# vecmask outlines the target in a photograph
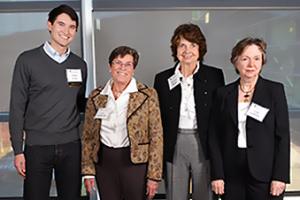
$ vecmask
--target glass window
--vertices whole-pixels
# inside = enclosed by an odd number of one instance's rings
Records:
[[[13,165],[13,158],[14,158],[11,146],[9,133],[8,130],[8,123],[4,122],[0,122],[0,182],[1,186],[0,191],[0,197],[4,197],[21,196],[22,192],[23,185],[23,181],[16,171]]]
[[[43,12],[31,13],[25,12],[27,13],[0,13],[0,53],[0,89],[1,93],[0,98],[0,113],[9,111],[10,85],[15,62],[19,54],[24,51],[38,46],[42,44],[47,40],[49,40],[49,35],[47,27],[48,12]],[[12,150],[9,139],[8,124],[5,119],[4,122],[0,122],[0,197],[11,197],[22,196],[23,180],[17,173],[13,165],[13,160],[14,156]],[[78,55],[81,56],[81,39],[80,34],[81,30],[78,30],[77,37],[71,46],[71,50]],[[56,195],[56,190],[52,187],[51,192],[51,196]],[[56,186],[53,180],[52,186]]]
[[[1,122],[1,117],[4,117],[0,115],[0,186],[1,184],[0,191],[0,200],[2,196],[3,197],[18,197],[22,196],[23,192],[23,179],[17,172],[14,166],[14,154],[11,145],[9,131],[8,122],[2,121]],[[50,195],[52,196],[56,196],[57,194],[55,185],[55,181],[53,179],[50,191]],[[83,183],[82,186],[82,196],[86,196],[86,192]],[[80,129],[82,129],[82,124],[81,122]],[[53,176],[54,178],[54,173]]]
[[[97,84],[103,86],[110,76],[108,68],[108,56],[112,49],[121,45],[126,45],[131,46],[139,51],[141,57],[134,76],[139,80],[151,86],[153,85],[154,77],[156,73],[174,65],[171,55],[170,46],[170,40],[174,30],[179,24],[191,22],[198,24],[202,29],[206,37],[208,46],[208,52],[204,59],[205,63],[216,66],[223,69],[227,83],[231,82],[237,78],[235,71],[230,61],[230,56],[231,50],[237,41],[247,36],[264,38],[268,44],[267,55],[267,63],[263,70],[263,76],[283,83],[286,91],[290,113],[292,144],[291,154],[292,158],[291,167],[292,184],[287,187],[289,191],[296,190],[300,191],[300,162],[298,158],[300,157],[300,129],[299,125],[300,93],[300,68],[299,64],[300,40],[299,34],[300,20],[300,11],[295,10],[195,10],[193,11],[189,10],[185,11],[146,11],[124,12],[95,12],[93,15],[95,23],[95,41],[97,73],[96,72]]]
[[[49,2],[49,0],[0,0],[0,2],[11,2],[9,3],[16,2],[47,2],[45,1]],[[81,1],[79,0],[64,0],[65,2],[68,1]],[[55,2],[59,2],[61,1],[53,0],[51,1],[53,2],[57,1]]]
[[[0,76],[0,89],[1,93],[0,98],[0,112],[5,112],[9,110],[10,85],[15,62],[18,55],[22,52],[26,50],[31,49],[38,46],[42,44],[49,39],[49,34],[47,29],[47,25],[48,13],[0,13],[0,53],[1,51],[0,58],[0,67],[1,71]],[[81,56],[81,47],[80,30],[78,30],[77,36],[74,42],[72,43],[71,50],[75,53]]]

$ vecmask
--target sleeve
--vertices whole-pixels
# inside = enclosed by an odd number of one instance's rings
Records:
[[[86,105],[84,124],[83,129],[82,140],[81,138],[82,144],[82,157],[81,162],[82,174],[85,175],[95,175],[95,169],[93,156],[95,151],[96,143],[94,132],[96,120],[94,120],[94,117],[96,113],[96,109],[93,102],[92,98],[93,98],[92,92],[89,97],[87,101],[87,107]]]
[[[159,89],[159,82],[158,75],[156,75],[154,81],[154,88],[158,93]]]
[[[213,99],[212,110],[211,116],[209,122],[209,129],[208,140],[209,152],[211,168],[211,180],[224,179],[223,157],[222,156],[221,149],[221,145],[220,141],[221,139],[220,120],[220,116],[222,115],[221,110],[221,98],[218,89],[215,94]]]
[[[149,157],[147,173],[147,178],[152,180],[159,181],[162,179],[163,155],[163,135],[161,118],[158,99],[156,91],[153,88],[153,92],[150,97],[149,104],[149,136],[150,140],[149,151]]]
[[[276,88],[274,98],[276,103],[275,104],[275,153],[274,157],[273,176],[273,180],[277,180],[282,181],[286,183],[290,183],[290,135],[289,124],[288,107],[283,85],[281,83],[278,88]]]
[[[79,112],[83,112],[85,111],[86,101],[85,94],[86,90],[87,74],[87,67],[85,62],[84,61],[84,66],[82,70],[82,74],[83,78],[82,84],[79,91],[77,98],[77,104]]]
[[[217,78],[219,87],[221,87],[225,85],[224,75],[222,70],[220,69],[218,69],[218,80]]]
[[[24,123],[24,119],[27,105],[29,97],[28,98],[29,93],[30,79],[30,74],[25,61],[24,60],[22,55],[20,55],[17,60],[15,66],[12,79],[11,88],[10,104],[9,115],[9,124],[10,136],[14,153],[15,155],[23,153]]]
[[[164,88],[162,79],[161,75],[157,74],[155,77],[154,82],[154,86],[153,86],[157,93],[159,104],[161,120],[164,120],[165,116],[163,115],[165,115],[164,110],[165,110],[164,108],[164,104],[162,103],[160,103],[164,101],[163,96],[166,96],[163,93],[164,89],[161,88]]]

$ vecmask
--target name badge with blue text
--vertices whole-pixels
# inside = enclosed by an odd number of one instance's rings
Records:
[[[269,111],[269,109],[259,105],[255,103],[251,103],[250,107],[247,113],[247,116],[249,116],[261,122],[262,122]]]

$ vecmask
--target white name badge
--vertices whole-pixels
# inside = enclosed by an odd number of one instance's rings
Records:
[[[66,69],[66,72],[67,80],[69,83],[72,82],[82,82],[82,74],[80,69]]]
[[[99,108],[95,116],[94,115],[94,119],[107,119],[109,116],[109,112],[110,114],[109,109],[105,108]]]
[[[168,79],[169,89],[171,90],[179,84],[180,84],[180,78],[179,74],[176,73],[169,78]]]
[[[261,122],[262,122],[269,111],[269,109],[267,108],[265,108],[255,103],[251,103],[250,107],[247,113],[247,116],[249,116]]]

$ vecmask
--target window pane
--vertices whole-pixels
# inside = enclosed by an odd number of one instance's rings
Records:
[[[23,185],[23,181],[22,179],[17,173],[13,165],[13,154],[9,137],[8,127],[8,123],[4,122],[0,122],[0,185],[1,183],[0,192],[0,197],[21,196],[22,192]]]
[[[2,121],[1,116],[0,117],[0,186],[1,184],[0,191],[0,199],[3,197],[21,197],[23,194],[23,177],[22,179],[20,175],[19,176],[13,165],[14,155],[11,145],[8,124],[8,122]],[[56,188],[54,179],[53,181],[52,179],[52,183],[50,191],[50,196],[57,196]],[[84,185],[82,183],[82,191],[81,195],[86,197],[86,192],[84,188]],[[82,126],[83,124],[81,122],[80,126],[80,130],[82,130]],[[54,178],[54,173],[53,176]]]
[[[1,93],[0,98],[0,112],[5,112],[9,110],[9,104],[10,88],[11,80],[15,62],[18,55],[22,52],[26,50],[31,49],[38,46],[42,44],[47,40],[49,40],[49,34],[47,29],[47,25],[48,13],[0,13],[0,53],[1,51],[0,58],[0,89]],[[80,30],[78,30],[77,36],[71,47],[72,51],[80,56],[81,55],[81,51]]]
[[[0,53],[0,89],[1,93],[0,98],[0,112],[5,112],[9,111],[10,85],[15,62],[18,55],[24,51],[38,46],[42,44],[47,40],[49,40],[49,35],[47,27],[48,12],[42,12],[38,13],[0,13]],[[10,144],[8,130],[8,123],[4,122],[0,124],[0,197],[9,197],[22,196],[23,181],[17,173],[13,165],[13,153]],[[78,30],[77,36],[71,47],[71,50],[78,55],[81,56],[81,45],[80,30]],[[56,192],[53,186],[50,194],[55,196]]]
[[[9,3],[14,2],[49,2],[49,0],[0,0],[0,2],[11,2]],[[66,1],[73,1],[71,2],[76,1],[81,1],[79,0],[63,0]],[[54,1],[58,2],[62,2],[57,0],[52,0],[52,2],[56,2]]]

